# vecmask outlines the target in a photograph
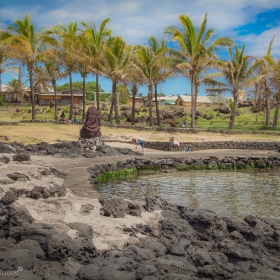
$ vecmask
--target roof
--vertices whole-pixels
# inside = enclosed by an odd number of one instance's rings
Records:
[[[215,96],[208,96],[209,100],[213,102],[211,103],[218,103],[219,101],[219,97]],[[228,97],[221,97],[220,100],[220,102],[228,102],[230,98]]]
[[[207,103],[211,104],[213,102],[206,96],[197,96],[197,102],[202,103]],[[191,96],[187,95],[180,95],[179,97],[185,102],[191,102]]]
[[[165,104],[168,105],[175,105],[176,104],[175,100],[165,100]]]
[[[39,96],[55,96],[55,93],[53,92],[44,92],[40,93],[35,93]],[[59,96],[71,96],[71,94],[67,94],[63,93],[61,91],[56,93],[58,97]],[[83,93],[81,93],[73,92],[73,96],[78,96],[82,97],[83,95]],[[85,92],[85,96],[87,93],[88,92]]]
[[[163,101],[173,100],[175,102],[176,101],[178,97],[174,95],[171,95],[167,96],[158,96],[157,99],[158,101],[162,101],[165,100]],[[153,98],[152,101],[155,101],[155,98]]]

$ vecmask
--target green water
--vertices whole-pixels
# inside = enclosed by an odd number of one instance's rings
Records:
[[[250,172],[252,173],[240,172],[206,171],[187,171],[189,172],[163,173],[158,173],[150,175],[143,175],[123,180],[116,180],[97,185],[96,190],[101,193],[109,193],[118,195],[128,199],[139,200],[144,200],[146,195],[158,195],[170,202],[180,205],[188,206],[194,208],[209,209],[215,211],[218,215],[236,218],[242,218],[247,215],[251,214],[256,215],[273,220],[280,227],[280,173],[262,172]]]

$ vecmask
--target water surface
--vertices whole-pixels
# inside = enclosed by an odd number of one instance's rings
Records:
[[[280,174],[268,172],[235,172],[213,171],[187,171],[189,172],[163,173],[159,173],[148,175],[142,175],[135,178],[128,178],[125,180],[116,180],[100,184],[96,188],[97,192],[115,194],[128,199],[137,200],[144,200],[146,195],[158,195],[170,202],[180,205],[188,206],[193,208],[208,209],[215,211],[218,215],[236,218],[242,218],[247,215],[251,214],[256,215],[273,220],[280,227]]]

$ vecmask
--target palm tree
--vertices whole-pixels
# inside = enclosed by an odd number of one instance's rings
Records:
[[[14,102],[21,103],[23,99],[25,96],[29,97],[29,93],[28,93],[26,85],[20,81],[16,79],[14,79],[7,83],[7,92],[11,94],[11,101]]]
[[[219,83],[227,89],[227,91],[231,92],[233,97],[233,104],[231,114],[230,129],[234,129],[235,118],[236,112],[236,107],[238,99],[243,89],[253,84],[260,76],[253,76],[258,65],[255,61],[251,63],[252,57],[244,55],[245,46],[243,46],[241,50],[238,50],[237,46],[234,47],[235,53],[234,55],[229,47],[228,49],[229,57],[230,57],[228,61],[223,61],[221,60],[216,62],[216,66],[222,71],[219,74],[225,78],[226,83]]]
[[[7,47],[8,55],[12,58],[18,59],[27,66],[29,77],[30,89],[31,93],[32,111],[32,120],[36,119],[35,103],[33,87],[33,74],[34,68],[37,62],[41,52],[44,44],[42,40],[42,32],[36,32],[34,24],[31,21],[31,17],[25,13],[23,21],[16,19],[12,24],[8,25],[7,30],[10,31],[10,35],[5,39],[1,42]]]
[[[132,64],[130,64],[127,70],[127,74],[124,81],[127,86],[131,91],[133,100],[132,101],[131,123],[133,126],[135,123],[135,99],[138,93],[138,91],[139,87],[143,85],[145,80],[143,76],[142,77],[142,72],[138,71],[137,70]],[[135,59],[134,54],[132,51],[132,60],[134,60]]]
[[[274,88],[275,92],[276,106],[275,111],[272,128],[273,130],[277,130],[278,120],[280,101],[280,59],[273,58],[271,54],[272,46],[274,40],[274,36],[269,45],[268,51],[266,55],[265,57],[264,55],[264,61],[267,63],[270,80],[273,88]]]
[[[94,22],[91,23],[91,25],[85,22],[80,23],[85,27],[84,33],[88,38],[88,42],[86,52],[86,54],[89,59],[89,61],[92,66],[92,72],[95,73],[96,77],[96,102],[97,110],[101,109],[100,108],[99,99],[99,84],[100,64],[100,60],[103,52],[104,46],[104,45],[110,37],[111,35],[111,30],[106,28],[105,29],[106,25],[110,20],[110,18],[106,18],[108,19],[103,20],[98,30]]]
[[[191,124],[192,128],[195,128],[196,98],[198,92],[199,82],[199,75],[205,65],[205,62],[211,60],[214,54],[218,47],[223,47],[232,45],[233,41],[229,38],[218,38],[211,43],[207,46],[208,41],[210,40],[214,33],[213,28],[207,29],[207,13],[206,13],[200,27],[196,30],[191,20],[187,15],[183,14],[179,16],[179,22],[183,25],[183,29],[172,26],[166,28],[164,32],[171,35],[173,40],[177,42],[179,46],[180,52],[173,50],[173,53],[176,54],[181,61],[177,66],[191,82],[191,103],[192,122]]]
[[[168,60],[167,56],[169,49],[167,48],[165,40],[158,42],[152,35],[149,39],[149,46],[141,46],[139,45],[135,47],[134,51],[136,58],[133,64],[142,74],[145,79],[145,81],[148,85],[148,98],[149,116],[150,126],[153,127],[154,123],[152,112],[152,104],[153,90],[153,86],[162,81],[166,78],[167,74],[166,75],[167,63]],[[158,119],[158,124],[160,124],[159,119],[159,111],[157,107]]]
[[[105,76],[111,79],[112,83],[112,100],[109,117],[108,121],[111,122],[112,120],[113,107],[115,112],[116,123],[118,124],[120,123],[119,118],[117,105],[116,88],[118,82],[125,78],[127,68],[129,64],[130,54],[130,47],[126,45],[124,40],[120,37],[111,37],[108,41],[106,47],[104,51],[104,56],[101,64],[100,65],[100,69]]]
[[[55,97],[55,101],[54,120],[58,120],[57,107],[57,80],[61,79],[67,76],[67,72],[66,72],[61,64],[60,58],[56,56],[57,54],[56,50],[54,48],[50,48],[48,51],[44,52],[44,54],[41,61],[43,65],[44,72],[47,77],[48,81],[50,81],[52,85],[52,87],[54,91]]]
[[[49,90],[51,87],[50,80],[48,74],[42,66],[35,66],[34,68],[33,87],[34,93],[37,93],[49,91]]]
[[[268,68],[266,64],[264,59],[256,59],[257,66],[256,70],[256,74],[259,78],[255,83],[254,85],[256,89],[259,96],[258,104],[259,106],[259,112],[261,109],[261,99],[262,95],[264,97],[265,109],[265,125],[268,126],[270,125],[270,101],[272,93],[270,89],[269,81]]]
[[[158,84],[163,82],[167,79],[175,75],[176,70],[176,66],[179,62],[177,58],[170,53],[170,49],[167,46],[166,41],[165,39],[160,42],[156,40],[155,36],[150,36],[149,40],[149,44],[150,44],[156,60],[159,62],[158,67],[155,68],[154,81],[155,104],[156,104],[157,125],[160,126],[160,113],[158,105],[158,97],[157,88]]]
[[[85,34],[81,34],[78,38],[78,44],[76,47],[75,53],[73,53],[77,58],[77,69],[81,76],[83,80],[82,88],[83,96],[83,112],[82,119],[85,120],[86,116],[86,96],[85,91],[86,79],[89,72],[89,63],[87,58],[87,54],[89,43],[89,38],[83,35]]]
[[[55,26],[50,30],[46,33],[45,40],[55,46],[57,54],[55,55],[60,58],[62,63],[66,69],[69,77],[70,91],[71,96],[70,111],[70,120],[73,116],[73,96],[72,77],[72,73],[77,71],[77,61],[74,55],[77,44],[78,46],[79,35],[81,34],[81,30],[78,27],[77,22],[72,22],[67,25],[59,25]],[[54,35],[54,37],[50,36]]]

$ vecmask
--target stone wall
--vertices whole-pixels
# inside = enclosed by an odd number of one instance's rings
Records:
[[[176,150],[180,151],[184,150],[188,147],[193,151],[199,150],[218,149],[226,149],[261,150],[276,150],[276,151],[280,150],[280,142],[276,142],[248,141],[211,141],[205,142],[207,141],[199,142],[180,142],[180,147],[173,147],[170,142],[163,142],[157,141],[153,142],[147,141],[145,143],[145,147],[160,150],[170,151],[171,150]]]
[[[91,183],[96,184],[99,176],[108,172],[112,172],[125,169],[135,168],[138,170],[158,170],[169,171],[170,169],[185,170],[206,170],[204,169],[213,170],[242,170],[261,169],[265,170],[269,169],[278,170],[280,169],[280,155],[278,156],[273,156],[261,157],[257,156],[247,157],[239,157],[241,156],[233,157],[229,156],[223,157],[217,157],[211,156],[207,157],[193,158],[190,156],[183,158],[173,158],[171,157],[163,159],[140,158],[128,159],[123,159],[114,164],[111,163],[107,164],[96,165],[88,168],[88,170],[91,175]]]

